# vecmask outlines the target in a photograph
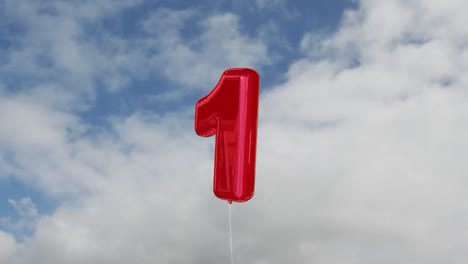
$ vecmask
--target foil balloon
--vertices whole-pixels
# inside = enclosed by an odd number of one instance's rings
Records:
[[[204,137],[216,136],[214,167],[214,194],[219,198],[230,202],[246,202],[254,196],[255,182],[256,154],[260,81],[258,73],[251,69],[241,68],[239,69],[230,69],[224,72],[215,88],[205,97],[197,102],[195,112],[195,130],[198,135]]]

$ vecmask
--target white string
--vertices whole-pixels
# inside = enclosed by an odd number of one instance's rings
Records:
[[[231,260],[231,264],[233,264],[234,263],[233,258],[233,250],[232,233],[232,222],[231,207],[231,203],[229,203],[229,224],[230,240],[230,246]]]

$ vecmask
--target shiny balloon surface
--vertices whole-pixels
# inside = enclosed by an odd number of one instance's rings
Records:
[[[244,202],[252,198],[254,194],[255,182],[256,154],[258,118],[258,112],[260,85],[260,77],[253,69],[230,69],[224,72],[219,82],[210,94],[198,101],[195,112],[195,130],[198,135],[205,137],[216,135],[214,170],[214,193],[218,198],[229,201]]]

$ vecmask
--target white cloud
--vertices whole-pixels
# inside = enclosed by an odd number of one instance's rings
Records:
[[[8,199],[8,201],[14,208],[20,216],[28,218],[32,218],[36,217],[38,213],[35,205],[29,197],[25,197],[20,200]]]
[[[163,9],[157,11],[146,20],[144,27],[153,37],[145,40],[145,45],[149,50],[154,49],[155,53],[150,57],[152,65],[172,81],[188,87],[205,88],[215,82],[221,73],[219,69],[239,67],[258,67],[269,63],[267,46],[263,41],[244,35],[240,30],[239,17],[231,13],[208,15],[199,22],[195,22],[194,18],[196,14],[194,10],[175,11]],[[200,33],[197,38],[189,39],[182,35],[182,28],[190,23],[194,23],[199,26]]]
[[[26,91],[33,89],[42,89],[44,85],[54,87],[54,92],[63,97],[67,96],[74,100],[59,103],[61,107],[65,105],[70,109],[82,110],[83,103],[93,99],[95,94],[95,90],[99,88],[108,91],[117,91],[128,86],[130,79],[137,79],[141,77],[141,73],[145,67],[141,60],[144,56],[139,53],[133,52],[134,48],[129,41],[107,31],[103,24],[103,20],[115,18],[127,8],[137,5],[142,1],[109,1],[105,0],[98,3],[91,1],[69,1],[65,2],[51,1],[30,1],[20,3],[16,1],[6,1],[3,12],[8,19],[9,23],[15,25],[20,29],[14,29],[9,32],[8,41],[11,45],[6,54],[6,62],[0,68],[0,77],[5,80],[12,80],[10,86],[17,90]]]
[[[26,232],[30,232],[34,230],[38,219],[38,212],[36,206],[29,197],[25,197],[20,200],[8,199],[8,203],[12,206],[19,216],[18,219],[12,219],[11,217],[7,216],[0,217],[0,227],[14,233],[19,234],[23,234]]]
[[[16,246],[14,238],[10,235],[0,230],[0,262],[5,264],[14,253],[16,249]]]
[[[97,89],[115,92],[132,85],[132,81],[164,78],[176,84],[178,88],[203,87],[215,81],[219,74],[219,68],[242,67],[259,67],[269,63],[267,45],[257,36],[248,36],[241,32],[241,24],[238,16],[230,13],[220,14],[209,14],[203,17],[195,10],[173,10],[161,8],[152,14],[122,21],[117,16],[130,7],[138,7],[141,1],[123,1],[118,4],[113,1],[102,1],[98,4],[91,2],[39,2],[19,3],[7,1],[4,12],[12,23],[17,24],[22,30],[8,32],[8,42],[12,45],[5,57],[6,63],[0,66],[0,77],[11,82],[1,86],[13,86],[20,91],[43,90],[46,86],[60,97],[67,100],[55,100],[58,107],[82,111],[92,103]],[[112,20],[114,24],[125,23],[134,26],[136,31],[142,31],[129,38],[125,38],[115,32],[108,30],[104,24],[104,20]],[[190,25],[200,35],[186,36],[183,32]],[[161,91],[166,87],[159,87]]]
[[[463,73],[467,70],[463,56],[468,48],[459,45],[465,35],[441,35],[438,29],[449,25],[440,22],[452,19],[444,16],[438,23],[429,23],[434,17],[426,17],[426,8],[411,6],[396,1],[364,2],[360,11],[350,13],[338,33],[322,40],[307,34],[302,46],[312,58],[299,61],[291,66],[287,82],[265,97],[262,115],[268,125],[259,139],[266,147],[263,168],[269,168],[268,164],[281,164],[281,173],[286,178],[270,184],[265,179],[270,194],[288,198],[272,200],[282,213],[277,223],[291,228],[281,234],[293,233],[284,244],[290,243],[288,258],[299,248],[304,262],[365,263],[386,263],[405,262],[420,263],[459,262],[467,258],[463,237],[467,237],[463,220],[468,208],[466,192],[460,187],[466,185],[468,168],[465,162],[467,138],[466,84]],[[275,175],[278,170],[271,168],[266,175]],[[424,35],[424,41],[408,41],[419,37]],[[356,59],[360,64],[352,65]]]
[[[0,121],[2,125],[0,129],[0,149],[9,153],[10,158],[3,157],[3,162],[11,165],[3,169],[6,175],[13,175],[29,183],[42,187],[50,194],[76,193],[84,189],[83,184],[91,186],[95,184],[83,180],[88,177],[94,177],[96,173],[73,157],[74,146],[80,145],[80,141],[75,141],[77,137],[87,130],[86,125],[82,124],[79,118],[73,114],[59,111],[41,104],[37,104],[30,100],[23,100],[22,98],[6,97],[0,99]]]
[[[79,199],[77,203],[65,204],[50,217],[43,217],[38,224],[36,233],[31,241],[27,242],[22,254],[17,256],[14,263],[28,263],[34,259],[49,262],[85,263],[95,261],[102,263],[126,263],[133,261],[147,262],[156,259],[163,261],[177,260],[186,262],[195,259],[203,260],[207,255],[199,255],[199,250],[204,250],[208,253],[212,248],[225,249],[222,245],[223,237],[216,234],[227,235],[223,233],[224,217],[219,222],[220,227],[213,226],[213,221],[218,217],[213,209],[224,205],[204,194],[211,192],[209,183],[211,176],[205,173],[211,171],[211,156],[206,142],[199,141],[192,132],[192,119],[181,122],[185,117],[171,118],[157,118],[141,115],[115,121],[124,158],[111,163],[107,162],[111,157],[99,156],[95,159],[101,162],[101,168],[108,177],[104,186],[92,195]],[[202,237],[210,238],[209,247],[196,246],[192,242]],[[77,160],[88,153],[80,151]],[[213,253],[214,256],[222,257],[221,253]],[[183,250],[185,254],[181,254],[175,248]],[[123,212],[119,217],[115,215],[118,211]],[[52,253],[51,248],[60,249]]]
[[[195,12],[185,11],[160,10],[146,21],[145,28],[151,33],[147,36],[140,36],[133,40],[123,39],[100,29],[102,37],[87,34],[89,24],[98,26],[100,19],[119,13],[126,5],[112,5],[110,1],[94,5],[90,2],[80,3],[34,2],[29,5],[7,2],[5,8],[11,20],[25,27],[22,37],[15,36],[11,38],[15,45],[7,54],[7,63],[0,68],[0,79],[4,88],[0,100],[0,148],[9,154],[0,156],[2,175],[13,175],[44,190],[52,196],[75,195],[92,192],[105,188],[109,172],[105,166],[124,161],[127,157],[119,138],[111,131],[102,131],[87,124],[75,113],[93,107],[92,96],[99,80],[114,91],[132,79],[143,78],[155,69],[163,69],[168,78],[191,87],[209,83],[209,79],[219,78],[216,70],[227,67],[259,65],[266,57],[266,47],[258,40],[245,36],[239,31],[239,18],[231,14],[209,16],[200,22],[201,41],[181,36],[180,27]],[[172,45],[187,51],[186,56],[179,52],[165,52],[172,49]],[[173,42],[169,41],[169,32],[175,36]],[[168,94],[184,94],[176,90]],[[154,54],[150,51],[155,48],[159,50]],[[186,73],[178,79],[180,71]],[[204,78],[205,74],[212,76]],[[9,82],[13,79],[19,82]]]
[[[315,37],[314,32],[305,36],[301,46],[305,56],[291,65],[285,82],[270,90],[263,89],[260,116],[257,185],[256,196],[246,204],[234,205],[234,249],[236,262],[268,263],[464,263],[468,259],[466,222],[468,207],[466,190],[468,166],[465,162],[468,124],[466,89],[467,54],[465,21],[460,2],[459,6],[437,1],[363,1],[359,10],[348,12],[339,30],[334,35]],[[9,263],[130,263],[178,262],[205,263],[228,261],[227,205],[215,199],[211,193],[213,139],[196,138],[190,113],[177,113],[165,116],[136,113],[130,117],[112,119],[110,130],[88,136],[79,132],[90,128],[73,116],[8,98],[2,100],[0,107],[14,109],[19,123],[4,114],[0,131],[17,141],[2,141],[16,150],[28,145],[45,147],[44,153],[32,148],[16,157],[24,171],[45,190],[62,195],[82,190],[74,200],[63,204],[51,216],[42,216],[33,237],[18,249]],[[217,69],[234,62],[256,65],[267,53],[261,42],[240,34],[238,17],[230,14],[212,16],[201,22],[200,43],[184,43],[179,28],[193,14],[166,10],[157,14],[168,19],[161,27],[148,22],[157,49],[168,50],[166,55],[155,52],[154,63],[168,63],[166,76],[175,79],[181,72],[193,74],[177,81],[202,85],[210,79],[198,78],[199,69]],[[10,236],[0,232],[0,243],[6,242],[9,256],[14,250]],[[255,51],[247,57],[234,57],[244,44]],[[189,67],[206,56],[209,66]],[[24,135],[29,130],[42,132],[35,139]],[[74,139],[69,141],[69,130],[77,127]],[[225,53],[233,56],[218,61],[215,57]],[[166,41],[156,37],[165,30]],[[230,37],[232,43],[222,41]]]

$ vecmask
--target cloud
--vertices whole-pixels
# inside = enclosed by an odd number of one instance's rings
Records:
[[[152,65],[166,76],[171,81],[182,84],[187,87],[194,87],[199,88],[207,86],[211,87],[213,82],[217,81],[220,69],[239,67],[259,67],[270,63],[268,56],[268,48],[262,40],[247,36],[241,32],[240,27],[239,16],[229,13],[209,15],[204,18],[197,16],[195,10],[189,10],[177,11],[165,9],[160,9],[153,14],[144,22],[144,28],[153,36],[144,40],[148,49],[156,50],[150,58]],[[198,26],[191,29],[199,33],[196,38],[185,38],[182,33],[184,28],[192,23]]]
[[[83,112],[92,112],[95,106],[95,96],[98,91],[107,89],[108,93],[116,93],[127,86],[130,81],[148,80],[150,73],[161,71],[162,75],[177,84],[184,84],[183,88],[201,87],[218,76],[217,69],[228,67],[259,66],[266,57],[267,48],[259,40],[248,37],[240,32],[239,18],[232,14],[210,15],[199,23],[201,38],[188,38],[181,33],[182,28],[195,13],[189,10],[178,11],[162,9],[148,17],[143,17],[135,22],[137,29],[146,30],[147,34],[138,34],[133,38],[123,38],[103,26],[103,21],[121,13],[129,6],[105,1],[99,4],[67,2],[33,2],[29,5],[6,3],[6,10],[10,19],[23,27],[24,31],[12,32],[11,47],[7,54],[7,63],[0,68],[0,75],[3,88],[0,106],[1,139],[0,145],[10,158],[3,157],[1,162],[4,175],[14,175],[37,186],[53,196],[74,195],[102,189],[108,176],[103,174],[106,170],[101,167],[108,162],[119,162],[126,157],[119,149],[119,140],[112,132],[93,127],[80,117]],[[168,90],[165,86],[158,85],[159,97],[166,97],[172,94],[184,96],[183,89]],[[172,51],[172,45],[188,52]],[[138,1],[130,6],[138,8]]]
[[[466,122],[464,66],[466,47],[458,45],[464,37],[444,34],[438,29],[448,25],[430,22],[436,17],[428,17],[422,5],[409,6],[397,1],[373,2],[363,1],[360,10],[348,12],[341,28],[336,34],[326,37],[315,37],[313,32],[305,36],[303,43],[312,40],[305,51],[308,57],[293,64],[288,74],[288,81],[263,97],[262,116],[267,125],[259,135],[260,154],[259,170],[268,168],[268,180],[257,184],[269,189],[263,196],[281,197],[271,201],[281,213],[276,222],[279,227],[289,227],[278,235],[283,243],[292,246],[283,249],[290,261],[292,256],[297,256],[297,262],[372,263],[393,263],[398,262],[433,263],[466,260],[464,241],[463,221],[453,221],[466,213],[466,193],[459,187],[466,184],[467,167],[463,159],[466,153],[462,146],[466,145]],[[281,164],[282,170],[268,164]],[[265,247],[265,252],[272,246],[269,242]],[[281,255],[270,258],[277,260]]]
[[[12,206],[18,215],[18,219],[13,219],[8,216],[4,217],[0,217],[0,226],[4,229],[16,233],[19,237],[23,237],[25,233],[33,231],[37,222],[39,214],[36,206],[29,197],[25,197],[20,200],[8,199],[8,203]]]
[[[19,215],[23,217],[32,218],[36,217],[38,213],[35,205],[31,200],[29,197],[25,197],[18,201],[17,201],[13,199],[8,199],[8,202],[12,205]]]
[[[468,260],[465,228],[468,209],[466,190],[468,166],[464,160],[468,138],[466,93],[467,47],[462,6],[438,1],[405,1],[361,1],[359,9],[346,12],[339,30],[331,35],[319,35],[314,32],[305,33],[300,47],[303,56],[291,64],[284,83],[262,88],[259,132],[256,194],[250,202],[233,206],[234,256],[236,262],[267,263],[399,263],[462,263]],[[192,107],[163,115],[141,112],[125,117],[109,118],[109,129],[94,128],[72,113],[60,112],[17,97],[2,99],[0,113],[17,113],[18,124],[7,114],[2,115],[1,138],[13,138],[1,143],[14,150],[18,177],[26,177],[46,191],[58,195],[75,194],[75,198],[63,203],[52,215],[40,217],[35,234],[16,250],[9,234],[0,233],[0,243],[7,243],[8,253],[0,253],[8,263],[17,264],[41,261],[45,263],[139,263],[170,262],[213,263],[229,260],[227,213],[227,205],[212,197],[211,182],[213,158],[213,139],[197,138],[193,131]],[[181,29],[196,13],[165,9],[146,19],[147,41],[156,46],[150,57],[155,68],[166,64],[164,76],[179,83],[208,84],[210,79],[200,78],[201,69],[217,69],[235,62],[255,65],[260,64],[268,49],[260,42],[241,33],[239,18],[231,14],[212,15],[201,21],[199,38],[186,43]],[[236,57],[241,47],[251,47],[253,54]],[[25,131],[39,131],[37,138],[24,135]],[[207,59],[209,66],[197,66],[195,62]],[[216,57],[226,53],[231,56],[218,61]],[[182,72],[191,74],[181,79],[175,79]],[[20,125],[35,125],[21,131]],[[22,152],[29,145],[35,147]]]
[[[185,262],[194,259],[201,262],[209,255],[199,255],[199,250],[204,250],[204,243],[194,247],[192,242],[202,237],[210,237],[212,248],[223,249],[218,233],[223,234],[224,221],[218,221],[219,231],[213,232],[213,222],[205,217],[212,215],[214,220],[217,217],[212,209],[223,205],[203,194],[211,192],[209,184],[202,184],[211,180],[204,172],[211,171],[211,157],[207,143],[202,144],[191,131],[192,120],[186,120],[186,124],[179,122],[184,118],[157,118],[150,116],[136,115],[123,120],[115,120],[115,127],[125,154],[123,159],[111,164],[103,164],[104,173],[110,177],[104,186],[92,195],[81,197],[77,203],[64,204],[51,217],[42,217],[38,224],[34,238],[28,242],[21,255],[16,256],[14,263],[28,263],[33,259],[49,262],[85,263],[92,261],[123,263],[134,260],[147,262],[155,258],[162,261],[180,260]],[[115,213],[123,208],[125,212],[118,218]],[[209,254],[220,259],[224,256],[219,253]],[[50,255],[52,248],[61,249]],[[184,250],[185,254],[180,254],[176,249]],[[105,163],[104,156],[97,159]]]
[[[31,1],[20,3],[13,1],[6,1],[1,12],[9,22],[6,26],[6,33],[3,37],[7,46],[4,61],[0,67],[0,74],[3,84],[5,93],[16,91],[24,94],[50,92],[54,93],[56,100],[46,102],[55,107],[83,111],[89,107],[89,101],[94,99],[98,84],[104,84],[100,88],[114,91],[126,86],[129,78],[126,73],[129,68],[138,70],[125,54],[129,53],[126,44],[116,36],[107,34],[102,29],[103,20],[118,14],[131,3],[136,5],[137,1],[128,1],[124,4],[108,1],[102,1],[98,4],[87,1],[83,2]],[[105,41],[99,39],[101,35]],[[45,96],[38,97],[43,100]],[[136,54],[134,58],[139,59]]]
[[[0,231],[0,261],[3,263],[9,259],[14,253],[16,249],[15,239],[10,235],[9,234],[2,231]]]
[[[128,10],[145,8],[141,1],[127,1],[123,2],[103,1],[98,4],[90,2],[34,2],[17,4],[13,1],[7,1],[3,13],[15,27],[7,27],[4,39],[8,46],[8,51],[4,57],[6,63],[0,66],[0,76],[3,80],[4,92],[19,91],[26,93],[49,91],[54,93],[58,99],[54,101],[56,107],[81,111],[85,111],[92,107],[97,94],[101,91],[115,93],[124,89],[130,89],[140,81],[159,83],[162,79],[170,82],[164,86],[158,86],[157,90],[165,92],[176,88],[189,90],[207,86],[217,79],[219,68],[240,67],[259,67],[269,64],[267,44],[258,36],[249,36],[243,33],[238,15],[230,13],[210,13],[202,16],[199,11],[194,9],[178,10],[163,8],[146,15],[123,19],[124,15]],[[124,37],[128,30],[135,32],[129,37]]]
[[[84,177],[91,177],[95,175],[92,171],[81,165],[73,156],[73,146],[76,141],[75,137],[82,134],[87,129],[74,114],[58,111],[52,108],[30,101],[12,97],[5,97],[0,99],[0,122],[2,126],[0,130],[0,147],[4,153],[9,153],[1,158],[10,166],[3,168],[5,175],[12,175],[18,177],[23,181],[31,183],[45,190],[50,194],[78,193],[82,186]]]

